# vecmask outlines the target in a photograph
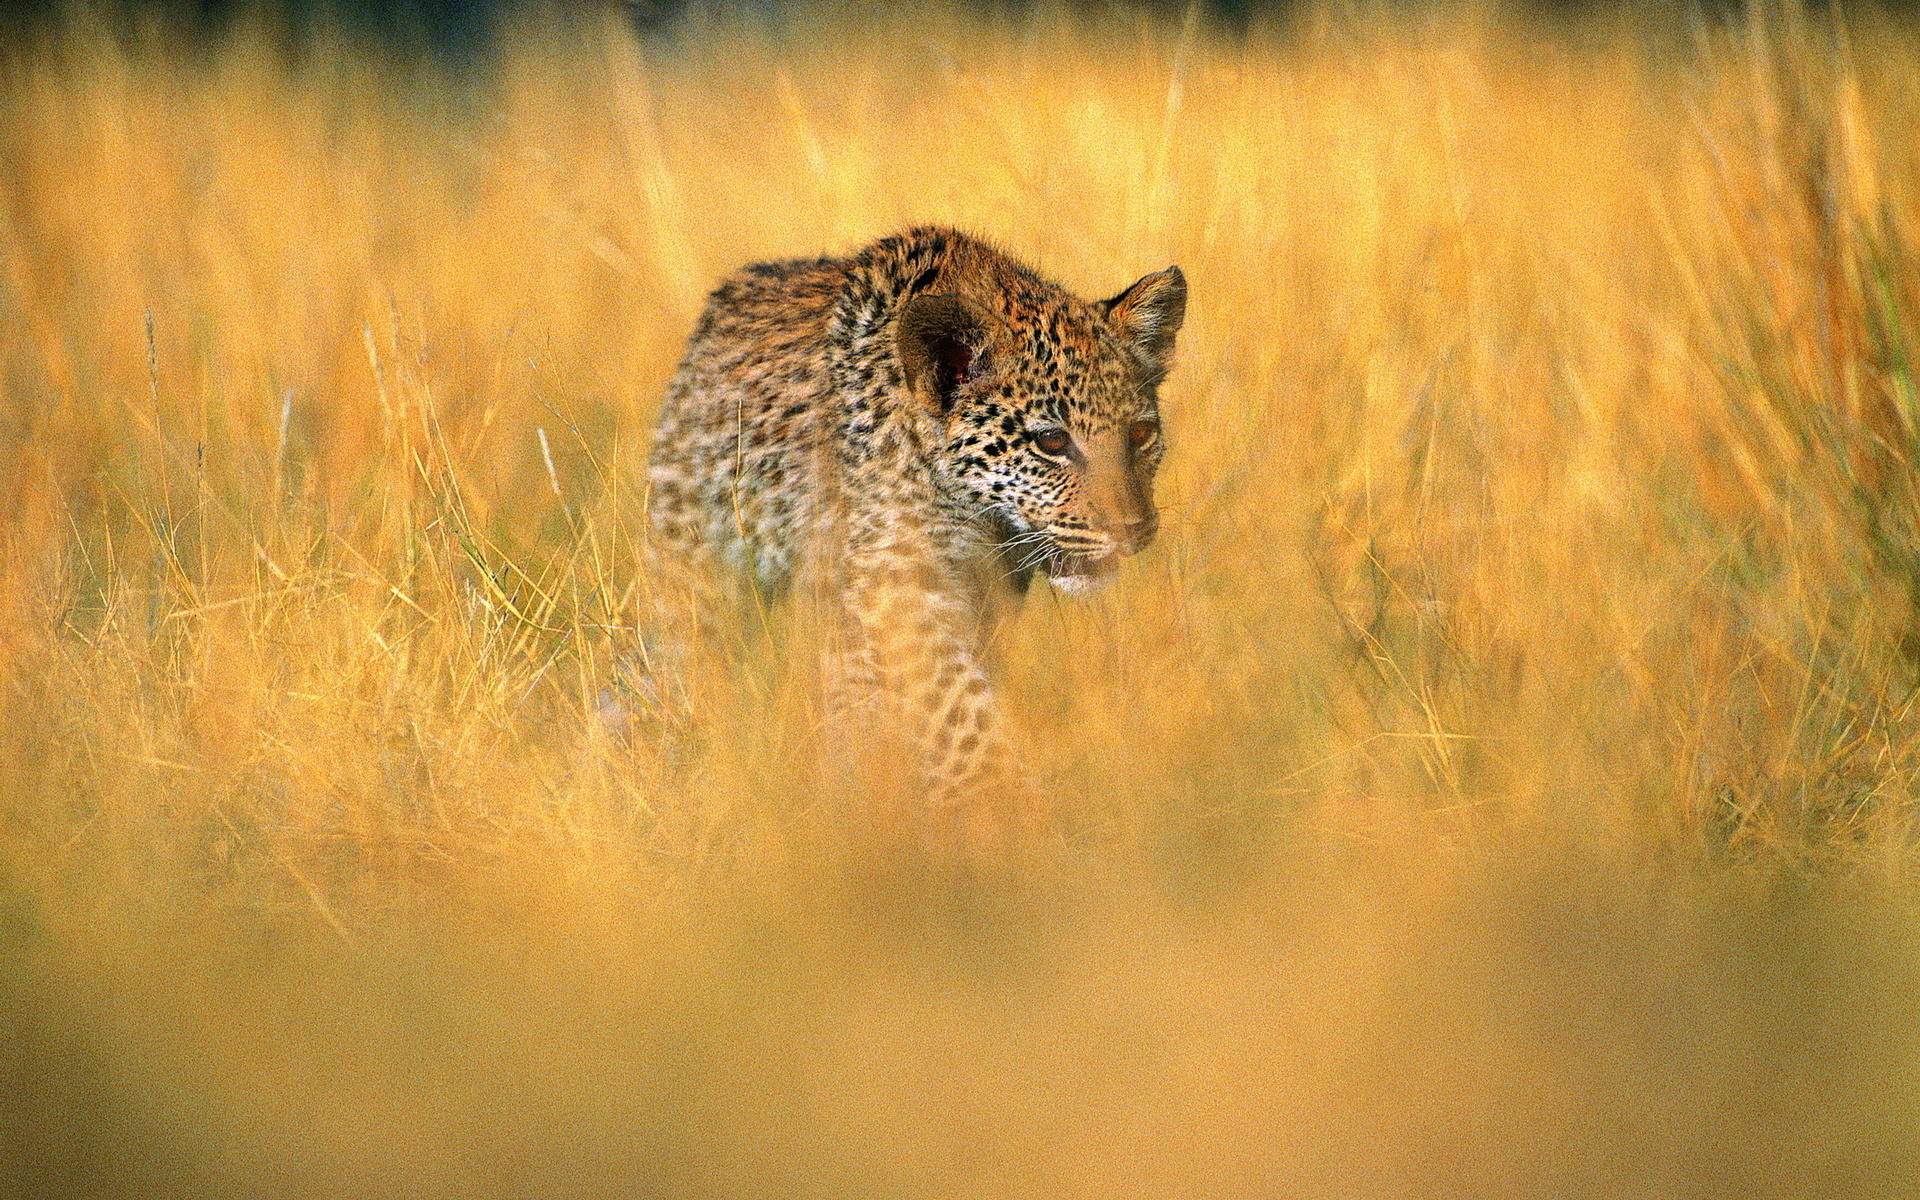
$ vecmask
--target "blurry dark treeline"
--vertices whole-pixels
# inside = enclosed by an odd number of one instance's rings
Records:
[[[458,62],[484,56],[500,31],[524,16],[565,17],[604,12],[605,0],[0,0],[0,37],[19,39],[54,33],[76,21],[150,39],[154,36],[204,47],[217,44],[239,27],[278,32],[293,49],[318,38],[342,39],[405,54],[417,52]],[[1069,7],[1093,19],[1105,14],[1184,20],[1190,9],[1218,34],[1235,35],[1283,22],[1306,0],[1065,0]],[[1622,13],[1669,18],[1738,19],[1750,4],[1774,7],[1774,0],[1508,0],[1506,7],[1518,18],[1550,21]],[[788,12],[803,6],[775,0],[624,0],[637,33],[669,32],[678,18],[689,12],[745,15],[781,32]],[[1820,11],[1865,7],[1911,14],[1919,0],[1808,0],[1807,8]],[[966,6],[992,16],[1016,18],[1034,6],[1037,0],[979,0]],[[1445,6],[1447,0],[1380,0],[1357,7],[1415,11]]]
[[[485,52],[499,31],[520,17],[566,18],[605,11],[606,0],[0,0],[0,22],[8,35],[43,33],[78,20],[125,31],[205,44],[215,44],[240,25],[275,31],[295,44],[326,36],[376,43],[389,50],[434,52],[458,57]],[[742,16],[762,21],[776,31],[783,28],[787,13],[801,6],[777,0],[613,0],[624,5],[639,33],[661,33],[689,12]],[[1217,24],[1244,29],[1260,13],[1287,11],[1292,0],[1203,0],[1202,9]],[[1182,0],[1099,0],[1098,4],[1080,3],[1077,7],[1181,17],[1186,9]],[[1016,15],[1033,6],[1028,0],[982,0],[967,6],[986,13]]]

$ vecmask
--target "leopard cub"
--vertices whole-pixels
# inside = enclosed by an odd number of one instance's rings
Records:
[[[828,626],[827,687],[842,741],[899,755],[935,815],[1003,808],[1026,774],[998,711],[986,665],[990,633],[1016,606],[1037,573],[1068,594],[1096,587],[1156,535],[1152,483],[1166,447],[1157,398],[1185,312],[1186,284],[1177,266],[1147,275],[1108,300],[1083,301],[976,238],[945,228],[923,226],[843,256],[749,265],[712,292],[662,404],[648,473],[652,569],[709,607],[727,579],[766,594],[802,589],[823,604]]]

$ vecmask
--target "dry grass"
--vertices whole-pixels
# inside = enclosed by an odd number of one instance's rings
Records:
[[[253,34],[200,53],[77,26],[0,53],[0,926],[0,1191],[42,1195],[1912,1195],[1920,1184],[1920,949],[1911,932],[1920,746],[1914,315],[1920,302],[1920,35],[1872,16],[1842,25],[1763,5],[1747,22],[1537,27],[1464,9],[1386,17],[1318,12],[1239,44],[1189,22],[817,12],[767,30],[697,22],[638,45],[613,22],[523,29],[459,81],[317,39],[290,60]],[[1037,595],[1014,638],[1009,693],[1044,751],[1072,844],[1019,884],[941,885],[856,849],[806,785],[811,709],[775,638],[745,629],[696,726],[609,739],[592,708],[643,597],[633,546],[651,407],[707,285],[744,259],[844,249],[917,219],[972,227],[1087,293],[1178,261],[1194,296],[1172,385],[1163,539],[1107,596],[1080,606]]]

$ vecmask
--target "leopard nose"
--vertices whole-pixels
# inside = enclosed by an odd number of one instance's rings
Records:
[[[1095,525],[1118,553],[1131,554],[1145,547],[1157,531],[1157,510],[1152,498],[1149,481],[1141,477],[1116,449],[1108,456],[1092,456],[1088,480],[1089,500]]]
[[[1132,554],[1144,549],[1152,540],[1158,529],[1158,516],[1150,512],[1133,515],[1117,524],[1116,539],[1122,553]]]

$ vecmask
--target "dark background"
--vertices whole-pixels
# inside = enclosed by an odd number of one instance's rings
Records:
[[[519,17],[565,18],[604,11],[604,0],[0,0],[0,36],[31,38],[80,21],[146,37],[155,36],[212,46],[240,25],[276,31],[294,48],[320,35],[460,61],[486,54],[499,30]],[[1623,14],[1660,19],[1737,19],[1750,5],[1777,8],[1782,0],[1508,0],[1513,14],[1530,19],[1575,19],[1596,14]],[[690,11],[759,17],[778,30],[790,5],[779,0],[625,0],[638,32],[670,32],[677,18]],[[1293,0],[1200,0],[1202,17],[1216,32],[1233,35],[1284,21],[1301,4]],[[1151,15],[1180,21],[1188,8],[1184,0],[1065,0],[1069,7],[1094,18],[1106,14]],[[1811,11],[1874,9],[1911,15],[1919,0],[1806,0]],[[1443,8],[1447,0],[1358,0],[1354,8],[1385,11]],[[1032,0],[981,0],[970,7],[1002,16],[1016,16],[1034,6]]]

